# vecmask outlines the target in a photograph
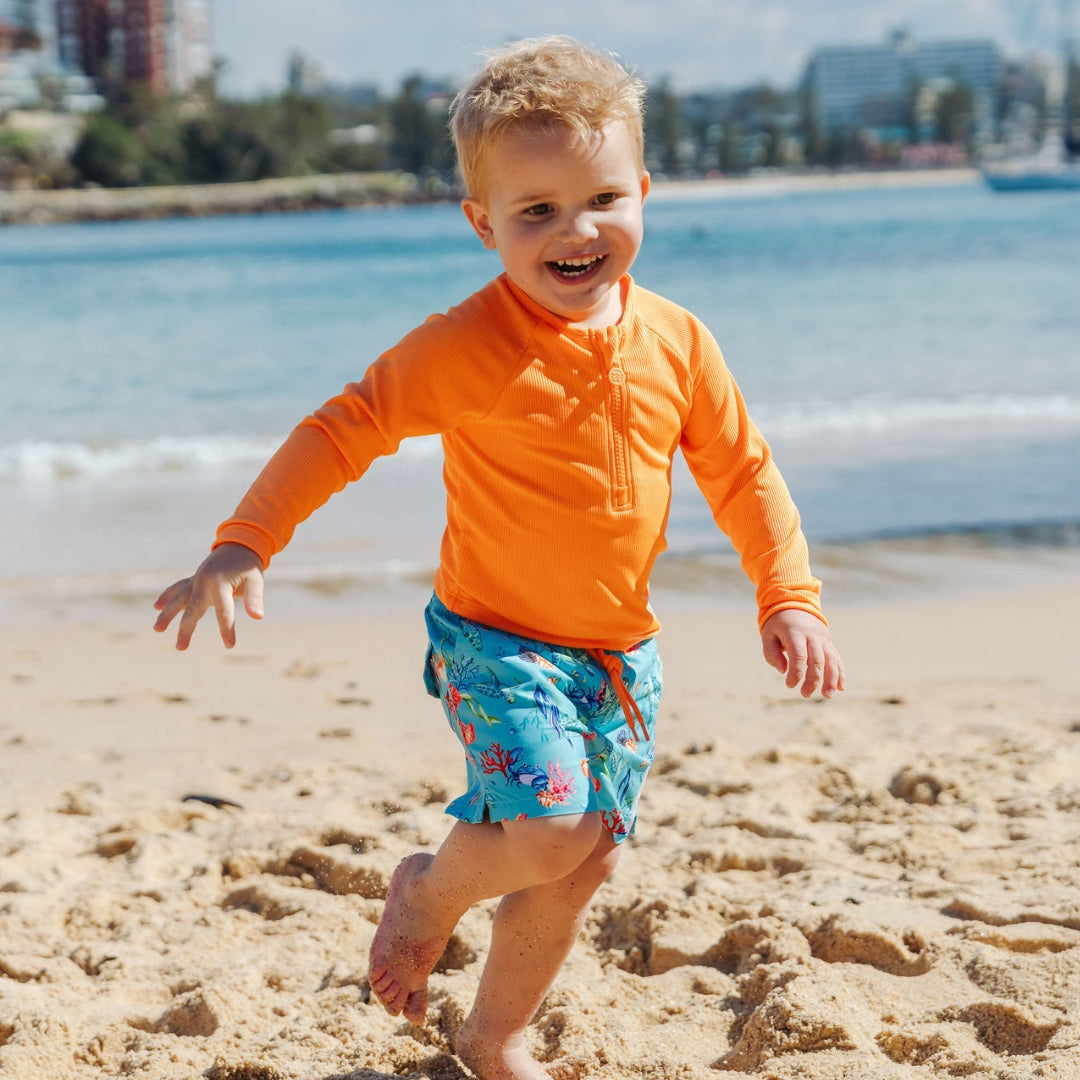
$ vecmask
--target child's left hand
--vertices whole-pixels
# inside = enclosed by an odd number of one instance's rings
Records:
[[[761,632],[764,656],[768,663],[786,676],[786,684],[790,689],[801,685],[800,692],[804,698],[809,698],[820,688],[821,694],[827,699],[846,688],[843,663],[826,624],[810,613],[797,609],[785,609],[776,613],[765,622]]]

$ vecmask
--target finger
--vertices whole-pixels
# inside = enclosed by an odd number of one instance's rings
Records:
[[[190,578],[186,578],[174,583],[164,590],[154,602],[153,607],[160,611],[175,601],[178,596],[186,592],[190,584]]]
[[[829,652],[828,641],[811,636],[807,638],[806,643],[807,665],[806,672],[800,692],[804,698],[809,698],[824,684]]]
[[[792,640],[787,649],[787,659],[788,669],[786,682],[787,688],[796,688],[806,677],[808,664],[806,639],[801,636],[793,636]]]
[[[832,680],[831,684],[834,691],[842,691],[846,690],[846,676],[843,662],[839,654],[834,652],[830,667],[832,675]]]
[[[822,695],[826,698],[831,698],[835,692],[844,689],[844,674],[843,663],[837,650],[830,646],[825,649],[824,657],[825,663],[822,680]]]
[[[205,588],[193,588],[190,593],[188,601],[183,610],[178,629],[176,648],[181,651],[187,649],[197,624],[202,617],[210,603],[205,594]]]
[[[801,689],[801,695],[805,698],[811,697],[819,687],[824,685],[826,662],[824,658],[816,656],[808,658],[806,674]]]
[[[231,649],[236,644],[235,623],[235,606],[232,591],[226,587],[221,587],[214,594],[214,606],[221,638],[226,647]]]
[[[246,578],[243,589],[244,608],[249,617],[256,619],[262,619],[264,614],[263,593],[263,577],[261,573],[253,573]]]
[[[159,611],[159,615],[154,625],[154,631],[161,632],[167,629],[176,615],[186,607],[190,594],[190,580],[186,579],[176,583],[164,592],[155,602],[154,607]]]

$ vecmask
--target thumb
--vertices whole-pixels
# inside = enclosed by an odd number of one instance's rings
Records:
[[[788,665],[786,652],[780,638],[774,634],[769,634],[763,641],[763,652],[766,662],[782,674],[787,672]]]
[[[246,576],[243,588],[243,600],[245,610],[248,616],[254,619],[261,619],[264,615],[263,592],[263,577],[261,573],[255,572]]]

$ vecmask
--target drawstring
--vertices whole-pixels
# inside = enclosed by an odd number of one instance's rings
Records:
[[[600,649],[588,649],[588,653],[601,665],[620,703],[632,734],[646,741],[651,741],[641,712],[622,679],[623,664],[618,656]],[[637,736],[636,724],[640,724],[641,734]]]

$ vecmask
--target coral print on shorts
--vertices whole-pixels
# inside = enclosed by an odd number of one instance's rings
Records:
[[[562,813],[600,812],[605,827],[619,841],[632,831],[640,788],[654,755],[652,735],[662,684],[659,660],[651,640],[625,653],[604,654],[602,665],[591,652],[527,639],[458,617],[434,597],[426,612],[430,639],[424,681],[430,694],[440,697],[448,720],[465,751],[468,791],[448,807],[448,813],[467,821],[519,819]],[[612,687],[615,677],[622,682],[619,693]]]

